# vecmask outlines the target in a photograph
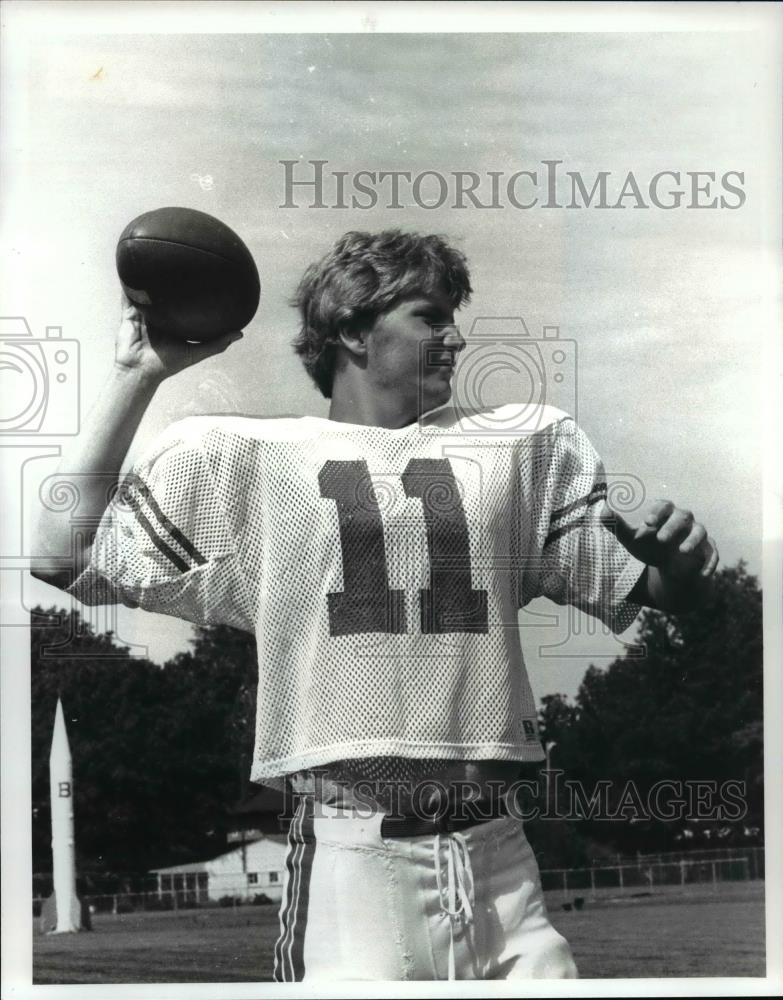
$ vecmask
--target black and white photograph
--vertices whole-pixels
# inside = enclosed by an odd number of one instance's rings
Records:
[[[774,3],[150,3],[5,0],[0,8],[2,284],[0,294],[3,996],[246,997],[415,995],[516,995],[773,995],[781,990],[781,758],[783,754],[781,430],[781,5]]]

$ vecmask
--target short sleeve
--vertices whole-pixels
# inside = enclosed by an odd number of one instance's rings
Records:
[[[253,626],[242,569],[221,497],[215,486],[215,474],[199,436],[187,433],[185,420],[169,429],[125,477],[103,515],[90,551],[89,562],[67,591],[84,604],[91,605],[118,603],[176,617],[201,625],[225,624],[251,631]]]
[[[628,595],[646,567],[628,552],[617,539],[608,520],[607,487],[604,466],[588,438],[570,417],[558,422],[550,439],[551,451],[543,479],[538,485],[539,508],[542,512],[537,596],[546,596],[557,604],[574,606],[605,623],[616,634],[625,631],[637,617],[641,606],[628,601]]]

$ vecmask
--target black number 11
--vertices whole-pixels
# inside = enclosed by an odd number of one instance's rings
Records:
[[[324,464],[318,476],[321,496],[336,502],[342,554],[344,590],[328,594],[330,633],[335,636],[374,632],[403,633],[407,631],[404,591],[389,588],[382,519],[366,461],[329,461]],[[406,496],[420,498],[425,521],[430,569],[429,586],[420,590],[420,628],[425,635],[455,632],[488,633],[487,590],[472,588],[468,525],[457,484],[448,459],[410,459],[401,478]]]

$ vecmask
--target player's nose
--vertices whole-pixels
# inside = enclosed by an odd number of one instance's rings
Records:
[[[444,345],[452,350],[457,354],[464,349],[466,343],[461,334],[459,326],[455,324],[449,324],[445,329],[443,340]]]

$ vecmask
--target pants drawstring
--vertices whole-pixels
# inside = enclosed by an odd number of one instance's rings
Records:
[[[443,912],[449,916],[450,928],[450,941],[448,963],[448,980],[455,980],[454,927],[456,921],[466,924],[473,922],[473,909],[475,905],[475,891],[472,867],[467,842],[462,834],[454,832],[445,835],[447,850],[447,897],[445,901],[441,867],[441,834],[436,834],[433,845],[437,887]]]

